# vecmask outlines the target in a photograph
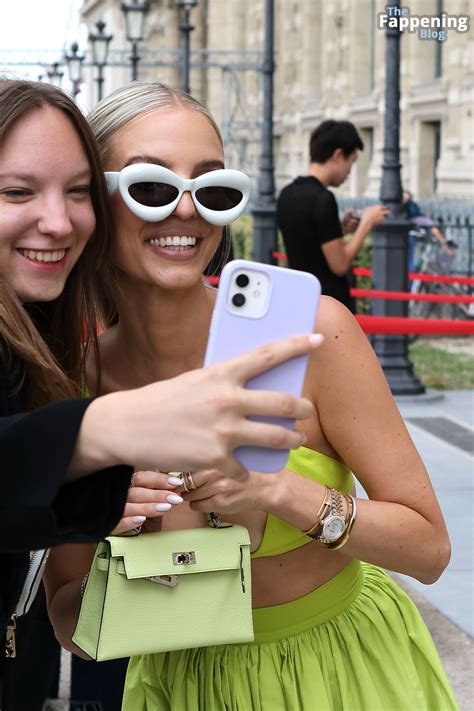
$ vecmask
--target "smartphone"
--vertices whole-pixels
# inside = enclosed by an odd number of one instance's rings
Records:
[[[321,290],[319,280],[310,273],[244,260],[235,260],[228,263],[223,269],[212,318],[204,365],[208,366],[274,341],[301,334],[313,332]],[[246,388],[285,392],[299,396],[303,387],[308,357],[304,355],[278,365],[247,382]],[[237,448],[234,454],[246,469],[264,472],[275,472],[285,467],[290,451],[259,447],[246,446]],[[255,417],[254,420],[278,424],[293,429],[296,421],[282,418]]]

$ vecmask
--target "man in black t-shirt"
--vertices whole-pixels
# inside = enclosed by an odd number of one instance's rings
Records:
[[[290,268],[311,272],[320,280],[323,294],[332,296],[354,311],[347,274],[366,236],[372,228],[381,223],[389,211],[382,205],[374,205],[365,209],[360,219],[356,215],[355,211],[349,211],[340,223],[335,197],[327,188],[340,186],[348,176],[363,144],[353,124],[346,121],[328,120],[319,125],[310,137],[310,164],[307,176],[298,177],[281,191],[277,203],[277,216],[278,226],[282,233]],[[350,232],[354,234],[350,242],[343,241],[343,235]]]

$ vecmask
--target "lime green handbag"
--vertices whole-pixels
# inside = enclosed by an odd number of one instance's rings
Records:
[[[92,658],[98,661],[173,650],[223,644],[249,642],[253,640],[251,597],[250,542],[247,528],[231,525],[220,528],[201,528],[127,536],[110,536],[98,544],[85,589],[73,642]]]

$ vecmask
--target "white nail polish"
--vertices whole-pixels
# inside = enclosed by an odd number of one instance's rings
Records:
[[[176,494],[171,494],[167,496],[167,501],[172,504],[179,504],[183,502],[183,498],[180,496]]]
[[[173,506],[169,503],[160,503],[155,505],[155,510],[158,512],[164,512],[169,511],[172,507]]]
[[[170,486],[181,486],[183,482],[179,477],[171,476],[169,476],[167,481]]]
[[[146,520],[146,518],[145,516],[137,515],[139,516],[135,516],[132,520],[132,523],[139,525],[143,524]]]

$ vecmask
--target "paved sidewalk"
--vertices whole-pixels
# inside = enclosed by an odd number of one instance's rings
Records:
[[[396,576],[398,581],[409,592],[422,613],[435,641],[462,711],[474,709],[474,647],[472,637],[474,633],[474,498],[473,494],[474,464],[473,454],[474,438],[474,391],[446,391],[438,394],[431,390],[427,397],[397,398],[397,402],[412,437],[427,467],[442,510],[451,539],[452,553],[450,564],[439,580],[433,585],[427,586],[407,576]]]
[[[397,398],[398,405],[414,441],[427,467],[444,515],[451,539],[452,555],[448,568],[434,585],[426,586],[410,578],[406,581],[438,609],[472,637],[474,633],[473,604],[474,594],[473,547],[474,499],[473,492],[474,458],[465,448],[474,443],[474,391],[446,391],[440,399],[429,401],[418,401],[414,398]]]

